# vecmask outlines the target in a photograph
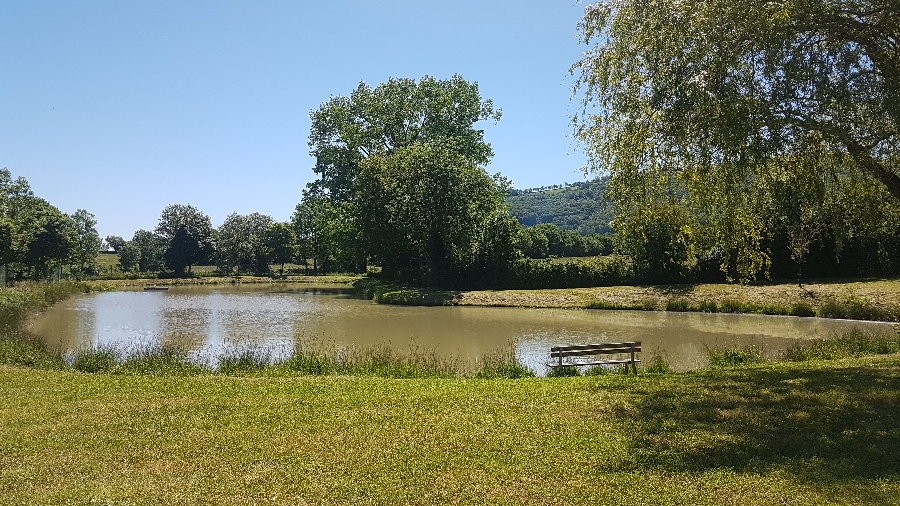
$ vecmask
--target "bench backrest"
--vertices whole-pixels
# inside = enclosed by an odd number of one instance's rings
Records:
[[[618,354],[622,353],[641,352],[641,342],[624,342],[622,343],[610,343],[581,345],[561,346],[551,347],[550,354],[551,358],[558,358],[576,356]]]

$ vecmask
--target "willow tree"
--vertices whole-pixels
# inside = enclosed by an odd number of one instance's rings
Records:
[[[608,0],[587,6],[579,28],[582,41],[591,46],[572,68],[585,107],[573,120],[577,137],[584,145],[590,161],[587,168],[611,172],[610,190],[624,219],[638,208],[675,201],[696,211],[726,256],[724,263],[732,265],[741,277],[753,277],[768,261],[761,248],[766,220],[756,211],[766,205],[767,183],[809,176],[840,193],[843,180],[866,180],[872,194],[889,194],[896,205],[900,200],[900,5],[893,0]]]

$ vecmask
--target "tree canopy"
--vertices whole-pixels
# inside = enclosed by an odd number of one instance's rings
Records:
[[[791,0],[779,3],[760,0],[609,0],[589,5],[580,24],[581,39],[591,46],[571,69],[577,76],[576,90],[583,94],[583,112],[573,118],[577,137],[585,146],[590,168],[611,173],[610,190],[623,216],[635,210],[679,201],[697,213],[726,251],[725,264],[735,265],[742,277],[765,268],[767,258],[759,254],[765,221],[757,211],[771,191],[771,184],[808,176],[833,193],[867,180],[869,196],[879,201],[878,193],[887,193],[900,202],[900,5],[894,0]]]
[[[483,169],[462,155],[437,147],[418,144],[400,149],[389,155],[373,155],[363,163],[355,188],[358,196],[360,221],[364,242],[373,258],[388,275],[430,283],[461,279],[484,265],[502,266],[512,255],[512,237],[518,226],[509,214],[504,199],[507,182],[498,176],[493,178]]]
[[[316,158],[315,173],[320,177],[316,184],[322,192],[332,195],[337,200],[349,200],[361,161],[373,155],[387,155],[398,149],[418,144],[426,144],[456,153],[476,164],[487,164],[493,155],[490,145],[483,140],[483,131],[475,128],[474,123],[483,120],[499,120],[502,112],[494,109],[491,99],[482,101],[477,83],[467,81],[457,74],[449,79],[441,80],[427,75],[418,81],[407,78],[392,78],[374,88],[362,83],[348,96],[334,96],[310,114],[312,122],[309,138],[310,153]]]
[[[198,263],[208,259],[212,252],[212,227],[210,218],[196,208],[190,205],[173,204],[166,207],[162,212],[155,232],[168,242],[168,246],[163,255],[167,266],[176,272],[180,273]]]

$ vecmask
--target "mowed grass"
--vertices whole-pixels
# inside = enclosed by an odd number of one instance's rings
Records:
[[[366,377],[260,377],[108,375],[0,366],[0,504],[433,504],[437,503],[570,504],[899,504],[900,496],[900,355],[797,363],[769,363],[680,374],[498,380],[472,379],[389,379]]]

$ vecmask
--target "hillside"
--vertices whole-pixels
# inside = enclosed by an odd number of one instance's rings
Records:
[[[543,223],[551,223],[564,230],[572,230],[584,235],[594,233],[611,233],[609,223],[614,217],[613,204],[604,198],[607,180],[600,178],[590,181],[523,190],[513,190],[508,198],[512,215],[516,217],[523,226],[531,226]]]

